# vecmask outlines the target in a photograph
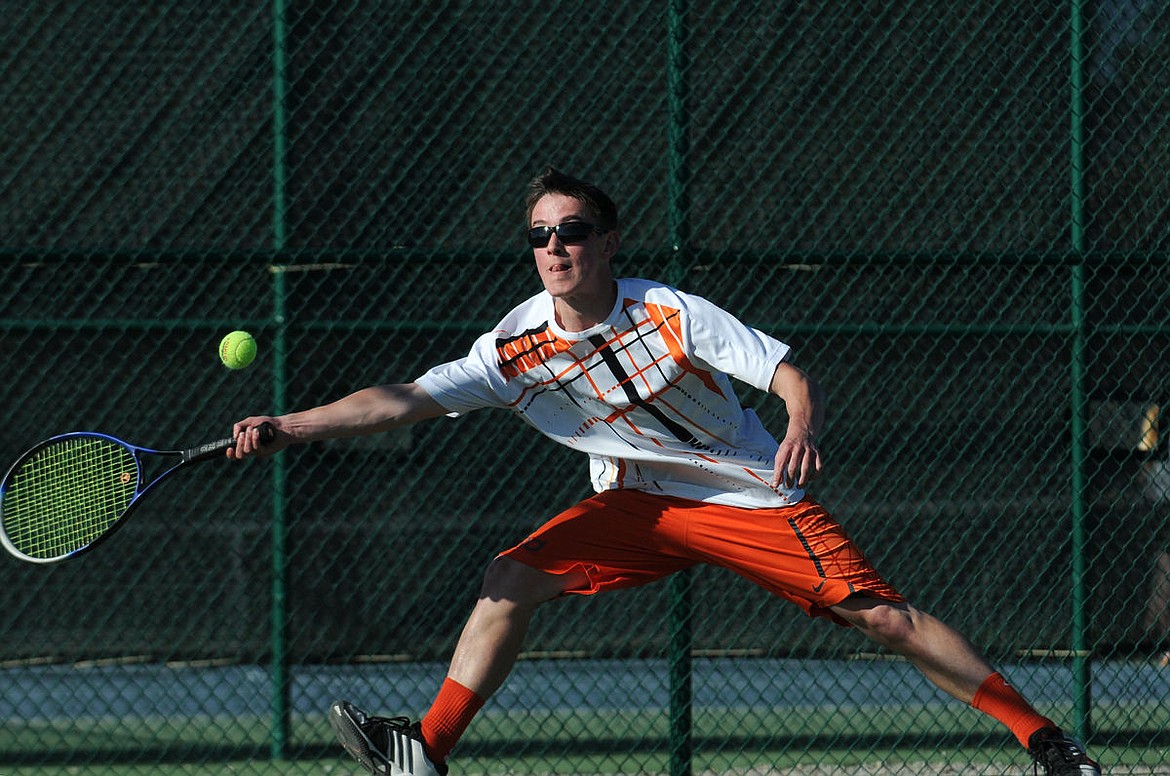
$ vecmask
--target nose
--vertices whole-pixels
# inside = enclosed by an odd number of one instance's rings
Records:
[[[549,235],[549,240],[545,248],[546,252],[554,254],[562,254],[564,251],[564,246],[560,239],[558,234],[555,231]]]

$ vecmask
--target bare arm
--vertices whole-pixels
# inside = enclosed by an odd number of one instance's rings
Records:
[[[785,402],[789,420],[785,436],[781,441],[776,456],[772,482],[772,487],[778,487],[785,482],[803,487],[808,482],[818,476],[822,468],[822,458],[815,440],[823,425],[824,419],[824,394],[819,385],[807,374],[793,365],[782,362],[777,367],[770,385],[770,391]]]
[[[239,459],[249,455],[274,453],[289,445],[325,439],[359,436],[381,432],[444,414],[446,410],[416,383],[377,386],[362,389],[329,404],[279,416],[251,416],[234,424],[233,435],[237,441],[236,446],[227,452],[229,457]],[[262,423],[270,423],[276,432],[273,441],[266,445],[260,445],[259,428]]]

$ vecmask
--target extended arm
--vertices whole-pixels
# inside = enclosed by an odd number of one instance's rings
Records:
[[[771,486],[778,487],[784,483],[802,487],[817,476],[822,468],[821,454],[816,444],[816,436],[822,427],[824,419],[824,395],[819,385],[803,371],[793,365],[782,362],[777,366],[769,390],[785,402],[789,420],[785,436],[781,441],[776,456]]]
[[[444,414],[446,410],[416,383],[377,386],[362,389],[329,404],[280,416],[251,416],[234,424],[233,435],[237,439],[236,447],[228,450],[228,456],[237,459],[258,453],[267,454],[273,453],[289,445],[325,439],[357,436],[381,432]],[[276,433],[272,443],[261,445],[259,439],[259,426],[266,422],[272,425]]]

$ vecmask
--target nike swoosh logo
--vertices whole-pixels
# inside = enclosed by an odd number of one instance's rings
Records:
[[[824,586],[827,581],[823,580],[820,583],[812,587],[812,592],[819,592]]]

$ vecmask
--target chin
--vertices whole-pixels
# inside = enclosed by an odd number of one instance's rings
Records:
[[[567,278],[552,277],[552,278],[542,276],[542,282],[546,291],[555,297],[567,295],[571,293],[576,286],[575,282]]]

